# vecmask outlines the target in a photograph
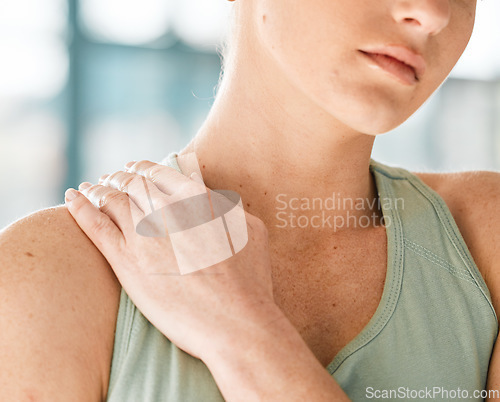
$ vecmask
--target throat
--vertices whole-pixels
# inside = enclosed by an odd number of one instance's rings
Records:
[[[307,195],[302,195],[298,192],[279,192],[258,187],[248,189],[240,184],[239,191],[242,197],[243,205],[245,210],[263,220],[270,232],[275,232],[277,236],[291,239],[320,238],[332,232],[340,233],[377,228],[384,225],[384,216],[382,210],[383,198],[379,198],[378,192],[374,175],[370,172],[369,190],[364,192],[365,196],[356,196],[352,193],[335,190],[328,192],[308,192]]]

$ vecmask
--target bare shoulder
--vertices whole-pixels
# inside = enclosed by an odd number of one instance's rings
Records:
[[[448,206],[475,261],[492,295],[494,305],[496,310],[500,313],[500,199],[500,172],[486,171],[466,171],[454,173],[413,173],[416,175],[442,197]]]
[[[99,401],[104,399],[107,389],[120,291],[120,285],[106,260],[78,226],[64,204],[35,212],[17,221],[0,231],[0,352],[0,388],[6,400],[29,401],[33,400],[42,401]]]

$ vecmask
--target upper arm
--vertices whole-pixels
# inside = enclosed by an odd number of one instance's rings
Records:
[[[490,172],[486,172],[473,178],[478,182],[474,185],[478,190],[474,196],[469,197],[469,205],[473,206],[474,212],[469,220],[469,226],[474,227],[474,230],[484,245],[483,256],[481,261],[484,265],[482,274],[490,291],[492,302],[498,318],[500,315],[500,207],[500,173]],[[500,391],[500,349],[499,342],[496,342],[490,362],[488,374],[487,389],[492,390]],[[500,398],[490,398],[486,400],[500,400]]]
[[[500,207],[500,173],[489,171],[471,171],[467,172],[444,174],[419,174],[417,175],[439,194],[447,204],[474,259],[491,293],[495,310],[500,318]]]
[[[500,317],[500,183],[500,172],[477,171],[452,174],[418,174],[422,179],[437,191],[447,204],[482,275],[489,290],[494,308],[498,317]],[[500,390],[500,349],[499,342],[496,342],[491,358],[488,372],[487,389],[492,390]]]
[[[105,259],[80,229],[64,205],[31,214],[0,231],[0,389],[5,400],[20,401],[84,401],[101,400],[105,394],[111,360],[120,286]]]

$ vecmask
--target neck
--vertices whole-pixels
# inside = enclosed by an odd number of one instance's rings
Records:
[[[205,184],[212,189],[228,189],[238,192],[241,196],[245,209],[270,224],[275,222],[277,197],[288,200],[292,198],[327,198],[335,194],[337,198],[372,200],[376,199],[376,190],[373,178],[369,170],[370,157],[375,136],[358,133],[337,120],[328,112],[293,86],[282,74],[267,67],[265,74],[256,61],[234,66],[224,80],[216,100],[207,118],[193,140],[179,155],[195,151]],[[365,205],[364,210],[352,210],[350,214],[365,215],[379,209]],[[310,210],[300,210],[301,216],[319,212]],[[336,215],[346,212],[336,211]],[[246,59],[238,56],[237,60]]]

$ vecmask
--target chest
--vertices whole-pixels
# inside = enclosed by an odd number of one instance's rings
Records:
[[[320,362],[326,367],[340,350],[352,340],[368,323],[378,307],[383,291],[387,269],[387,246],[385,232],[372,233],[367,239],[359,238],[354,242],[350,239],[333,238],[319,246],[297,243],[290,249],[286,249],[277,244],[271,246],[271,261],[273,273],[273,285],[275,301],[298,331]]]

